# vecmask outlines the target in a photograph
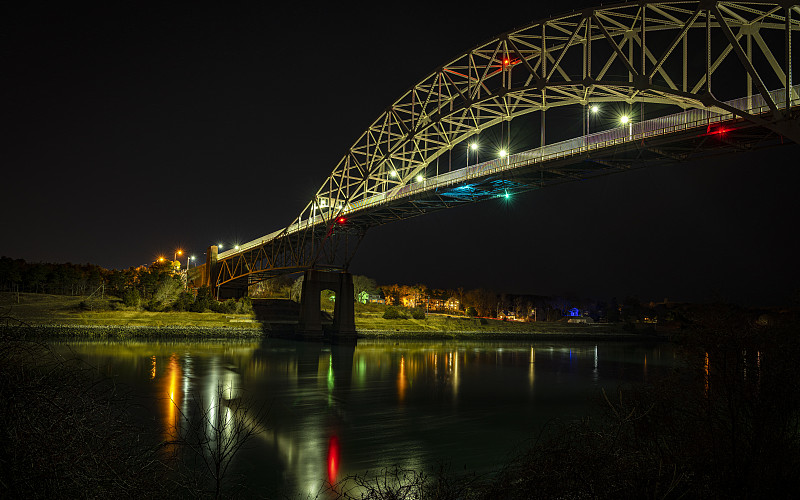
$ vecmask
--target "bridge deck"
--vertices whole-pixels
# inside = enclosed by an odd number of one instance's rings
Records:
[[[739,120],[734,114],[723,110],[692,109],[583,136],[507,156],[479,163],[441,174],[351,203],[341,208],[339,213],[350,218],[405,200],[417,198],[427,193],[437,193],[437,198],[449,197],[453,202],[470,201],[500,196],[503,191],[519,192],[543,186],[509,181],[505,177],[487,192],[484,186],[476,195],[476,187],[480,181],[536,166],[541,171],[546,164],[578,156],[585,156],[649,139],[705,128],[712,133],[711,126]],[[228,259],[265,245],[278,238],[330,223],[331,214],[298,221],[289,226],[243,244],[219,254],[219,260]],[[728,101],[724,103],[756,116],[771,112],[760,94]],[[785,92],[781,89],[770,92],[773,101],[780,107],[785,107]],[[800,84],[793,86],[791,107],[799,105]],[[575,172],[575,178],[591,177],[591,172]]]

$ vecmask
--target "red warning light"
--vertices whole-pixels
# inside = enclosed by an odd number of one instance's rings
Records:
[[[716,126],[708,125],[707,128],[706,135],[724,135],[732,129],[727,128],[723,125]]]
[[[345,217],[340,217],[336,220],[338,224],[344,224],[347,222],[347,218]]]
[[[510,64],[510,60],[507,58],[506,57],[503,61],[503,64],[507,66],[508,65]]]

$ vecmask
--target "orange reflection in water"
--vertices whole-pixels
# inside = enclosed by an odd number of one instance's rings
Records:
[[[331,484],[335,484],[340,463],[339,460],[340,451],[338,438],[336,436],[332,436],[329,441],[328,457],[327,464],[328,479]]]
[[[151,370],[151,380],[155,379],[156,375],[156,357],[154,354],[151,358],[152,365]]]
[[[179,416],[178,407],[182,396],[180,383],[181,377],[181,369],[177,354],[173,353],[170,357],[166,370],[168,385],[167,389],[168,393],[168,397],[165,402],[166,406],[165,410],[165,429],[168,437],[173,437],[177,435],[178,429],[178,420]]]
[[[708,396],[709,384],[709,356],[707,352],[705,354],[704,370],[705,376],[704,375],[705,387],[705,394],[706,398]]]
[[[400,401],[404,400],[407,383],[405,371],[405,362],[404,357],[401,357],[399,374],[398,377],[398,397]]]

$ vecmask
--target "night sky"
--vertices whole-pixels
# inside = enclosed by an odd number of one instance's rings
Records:
[[[503,31],[592,2],[571,1],[550,12],[530,4],[507,11],[458,3],[456,8],[434,2],[390,4],[397,9],[297,2],[287,8],[254,1],[243,5],[113,2],[99,8],[96,4],[27,2],[25,7],[2,7],[2,157],[0,254],[29,261],[93,263],[112,269],[144,264],[183,247],[202,261],[208,244],[245,242],[285,226],[296,216],[357,137],[401,93],[444,62]],[[643,300],[724,300],[755,305],[786,304],[800,286],[797,233],[800,146],[786,146],[758,152],[651,168],[550,188],[506,201],[485,202],[371,229],[350,269],[383,283],[424,283],[432,287],[484,287],[511,293],[570,294],[608,299],[636,295]]]

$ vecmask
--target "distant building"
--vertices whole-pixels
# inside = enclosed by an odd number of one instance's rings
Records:
[[[385,304],[385,298],[380,294],[371,294],[366,291],[361,291],[357,297],[357,301],[363,304],[372,303]]]
[[[506,310],[501,310],[498,315],[498,319],[511,321],[515,321],[516,319],[516,314],[514,311]]]

